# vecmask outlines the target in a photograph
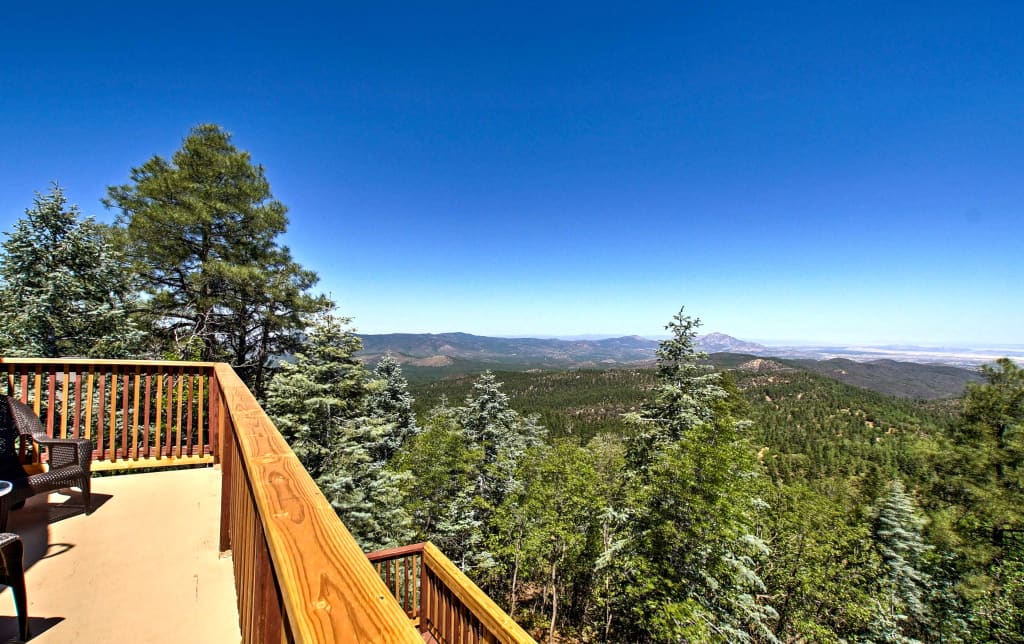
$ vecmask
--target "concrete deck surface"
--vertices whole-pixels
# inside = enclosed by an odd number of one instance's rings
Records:
[[[31,641],[40,644],[131,642],[136,643],[197,643],[228,644],[241,642],[231,557],[219,558],[218,547],[221,472],[211,468],[194,469],[92,478],[93,514],[84,516],[79,493],[72,491],[31,498],[23,509],[11,512],[7,530],[23,536]],[[18,642],[13,594],[6,588],[0,596],[0,642]]]

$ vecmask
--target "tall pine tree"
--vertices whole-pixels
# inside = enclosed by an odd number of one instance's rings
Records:
[[[82,356],[101,358],[117,358],[132,355],[138,351],[142,336],[130,316],[130,309],[136,305],[134,285],[126,262],[109,242],[107,230],[90,218],[82,218],[76,205],[69,205],[60,186],[55,183],[48,194],[36,194],[34,204],[6,235],[0,260],[0,297],[4,303],[0,310],[0,350],[3,354],[41,357]]]
[[[277,240],[287,227],[286,207],[273,197],[262,167],[252,163],[249,154],[234,147],[230,135],[214,124],[196,126],[169,161],[158,155],[131,171],[131,184],[109,187],[105,205],[120,209],[125,232],[126,248],[150,295],[146,301],[154,332],[162,339],[163,352],[180,359],[224,360],[230,362],[259,397],[262,393],[273,357],[293,351],[300,345],[305,316],[329,307],[327,298],[310,296],[309,290],[317,281],[317,274],[300,266]]]
[[[376,447],[390,430],[392,424],[369,415],[367,401],[367,371],[354,356],[361,346],[358,338],[348,326],[349,319],[321,313],[309,330],[307,342],[292,363],[285,363],[270,382],[266,404],[267,411],[349,530],[364,549],[371,550],[408,543],[411,537],[410,520],[401,503],[401,490],[406,476],[388,468],[387,463],[376,458]]]
[[[927,631],[929,619],[926,601],[931,582],[929,575],[923,571],[925,554],[930,549],[922,538],[923,519],[919,517],[914,502],[906,492],[901,481],[895,480],[890,484],[888,493],[880,502],[874,528],[874,539],[883,560],[884,581],[873,631],[874,641],[889,642],[918,642]]]
[[[680,311],[666,327],[672,334],[658,349],[658,383],[652,400],[634,420],[636,430],[628,445],[629,474],[633,479],[628,541],[623,553],[630,573],[624,590],[630,614],[621,618],[620,638],[656,641],[775,641],[770,624],[776,612],[757,596],[767,592],[755,569],[758,558],[768,553],[753,531],[758,503],[753,485],[756,468],[752,452],[739,440],[740,423],[732,417],[721,378],[699,362],[706,357],[694,348],[699,321]]]
[[[369,386],[368,402],[370,415],[391,424],[391,429],[381,440],[375,457],[382,461],[389,461],[405,443],[409,439],[419,432],[413,408],[414,401],[408,390],[408,384],[396,359],[389,353],[380,359],[374,369],[373,378]]]

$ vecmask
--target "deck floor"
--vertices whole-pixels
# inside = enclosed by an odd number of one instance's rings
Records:
[[[126,642],[223,644],[241,641],[230,557],[217,556],[220,499],[220,471],[210,468],[93,478],[93,514],[84,517],[79,493],[72,491],[31,498],[23,509],[11,512],[8,529],[21,535],[25,544],[25,566],[32,642],[41,644]],[[0,642],[18,641],[13,596],[7,588],[0,595]]]

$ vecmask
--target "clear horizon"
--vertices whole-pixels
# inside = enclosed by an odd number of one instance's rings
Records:
[[[1002,2],[943,8],[837,3],[815,8],[794,4],[728,3],[697,7],[668,3],[616,8],[598,4],[392,7],[353,5],[290,7],[188,1],[174,5],[12,5],[0,27],[4,100],[0,102],[0,230],[7,231],[54,179],[85,214],[113,220],[98,202],[109,185],[127,182],[130,170],[157,154],[168,158],[195,124],[217,122],[265,169],[275,196],[289,207],[290,227],[283,240],[362,333],[448,329],[493,336],[578,335],[609,328],[612,335],[657,335],[680,306],[703,321],[702,332],[720,331],[738,338],[798,338],[816,344],[1012,345],[1024,343],[1024,265],[1019,256],[1024,232],[1024,129],[1020,128],[1024,6]]]

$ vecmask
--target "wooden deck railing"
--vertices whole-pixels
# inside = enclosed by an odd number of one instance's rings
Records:
[[[244,384],[227,364],[215,365],[212,414],[215,432],[222,437],[220,455],[224,480],[222,488],[221,550],[232,550],[243,642],[422,642],[422,639],[305,469]]]
[[[439,642],[462,644],[476,644],[481,642],[522,643],[534,643],[533,639],[485,594],[434,545],[429,542],[374,552],[367,555],[387,587],[421,632]]]
[[[438,642],[531,642],[530,638],[430,543],[410,547],[414,563],[393,564],[402,572],[382,579],[247,387],[228,364],[216,363],[114,360],[0,358],[7,372],[7,393],[34,407],[52,436],[89,438],[95,444],[93,470],[219,463],[222,471],[220,549],[232,553],[242,639],[246,643],[424,642],[417,623]]]
[[[209,429],[210,380],[214,363],[190,362],[68,359],[3,358],[0,362],[6,368],[7,382],[6,393],[30,405],[44,421],[48,433],[55,437],[89,438],[94,442],[93,471],[214,463],[215,439]]]

